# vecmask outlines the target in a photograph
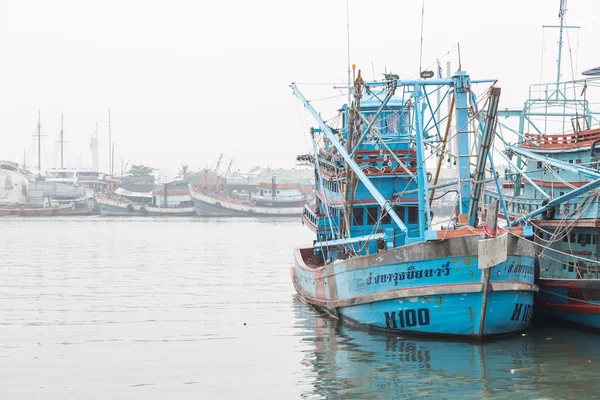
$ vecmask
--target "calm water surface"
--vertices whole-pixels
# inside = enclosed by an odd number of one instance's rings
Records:
[[[323,318],[311,308],[297,300],[290,280],[291,248],[311,243],[311,234],[296,220],[220,219],[115,219],[93,217],[66,219],[0,219],[0,399],[260,399],[525,398],[582,399],[600,396],[600,335],[546,325],[509,339],[479,344],[369,334]]]

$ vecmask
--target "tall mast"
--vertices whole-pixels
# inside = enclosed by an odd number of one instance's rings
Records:
[[[562,57],[563,35],[564,29],[579,29],[581,26],[566,25],[564,24],[565,20],[565,16],[567,11],[567,0],[560,0],[559,17],[560,21],[560,25],[542,25],[543,28],[558,28],[559,30],[558,52],[557,65],[556,92],[548,95],[548,99],[555,94],[558,101],[560,90],[561,71]],[[564,97],[564,94],[561,95]]]
[[[347,22],[347,74],[348,96],[348,107],[350,107],[351,95],[351,74],[350,51],[350,35],[349,12],[349,0],[346,0],[346,8],[347,14],[346,12]]]
[[[566,6],[567,0],[560,0],[559,18],[560,18],[559,34],[558,49],[557,72],[557,97],[558,95],[558,85],[560,81],[561,77],[561,66],[562,52],[563,38],[564,18],[566,11]]]
[[[61,114],[61,122],[60,141],[59,139],[60,147],[60,168],[63,169],[64,167],[64,142],[65,144],[64,137],[64,121],[63,114]]]
[[[40,176],[41,174],[41,111],[38,111],[38,121],[37,130],[38,150],[38,169]]]
[[[111,133],[111,116],[110,107],[108,110],[108,121],[109,141],[109,151],[108,155],[109,169],[109,174],[111,175],[113,174],[112,167],[112,153],[113,151]]]

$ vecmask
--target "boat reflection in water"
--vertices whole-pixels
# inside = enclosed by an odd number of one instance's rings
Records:
[[[600,346],[595,345],[597,337],[592,334],[555,327],[534,328],[526,334],[488,342],[437,341],[413,336],[395,336],[379,333],[371,333],[324,317],[311,307],[296,299],[294,305],[297,328],[302,331],[304,352],[303,364],[306,369],[303,382],[299,382],[303,391],[303,398],[350,399],[374,399],[417,398],[422,399],[447,398],[584,398],[600,388],[597,377],[600,370]]]

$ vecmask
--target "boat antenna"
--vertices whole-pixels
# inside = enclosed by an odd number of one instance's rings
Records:
[[[561,64],[562,54],[563,36],[564,22],[564,18],[566,11],[566,6],[567,0],[560,0],[559,19],[560,19],[559,32],[558,52],[557,67],[557,86],[560,81],[561,75]],[[558,97],[558,91],[557,95]],[[557,89],[558,90],[558,86]]]
[[[567,0],[560,0],[559,16],[560,24],[558,25],[542,25],[543,28],[558,28],[559,30],[558,52],[557,65],[556,92],[555,91],[556,98],[558,101],[560,90],[561,68],[562,60],[562,56],[563,34],[564,29],[579,29],[581,26],[569,26],[565,25],[565,17],[567,9]]]
[[[425,0],[422,0],[422,7],[421,26],[421,30],[420,45],[420,49],[419,68],[419,74],[421,74],[422,70],[422,63],[423,43],[423,37],[424,17],[424,6]]]
[[[41,111],[38,110],[38,115],[37,134],[33,137],[37,137],[38,147],[38,174],[41,175],[41,137],[46,135],[41,135]]]
[[[64,121],[63,114],[61,114],[61,123],[60,140],[56,142],[61,144],[60,145],[60,168],[63,169],[64,167],[64,143],[68,143],[64,140]]]
[[[108,140],[109,148],[108,158],[109,166],[109,174],[111,175],[113,174],[112,167],[112,151],[113,145],[112,147],[111,130],[111,115],[110,108],[108,108],[108,124],[109,142]]]
[[[350,34],[349,11],[349,0],[346,0],[347,34],[347,74],[348,96],[348,107],[350,107],[351,95],[351,73],[350,50]]]
[[[371,62],[372,66],[372,70],[373,80],[375,80],[375,75],[374,64],[372,60]]]

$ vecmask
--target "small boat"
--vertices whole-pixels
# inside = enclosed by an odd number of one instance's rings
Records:
[[[156,189],[151,192],[146,193],[134,192],[120,188],[114,191],[113,195],[105,196],[97,196],[96,200],[100,210],[100,214],[104,216],[151,216],[182,217],[195,215],[194,207],[191,204],[190,197],[186,182],[172,181],[174,182],[165,183],[161,189]]]
[[[477,103],[472,85],[490,83],[495,80],[472,80],[466,72],[460,71],[448,78],[401,80],[395,75],[386,73],[384,81],[365,82],[353,67],[354,85],[347,87],[352,96],[339,112],[336,128],[325,122],[295,84],[291,85],[293,92],[318,123],[318,128],[311,128],[314,153],[303,158],[311,160],[315,170],[317,200],[315,209],[305,206],[302,221],[316,234],[314,245],[294,250],[294,266],[290,269],[293,284],[300,298],[335,318],[376,330],[480,338],[520,331],[530,326],[533,313],[535,256],[534,244],[524,236],[531,235],[531,228],[518,226],[503,228],[497,227],[497,203],[491,204],[484,218],[478,211],[490,146],[494,136],[500,89],[492,86],[485,95],[488,105],[485,121],[472,105]],[[439,154],[438,167],[449,155],[457,159],[460,174],[452,189],[459,193],[454,220],[441,230],[434,230],[430,206],[437,180],[426,172],[425,146]],[[478,128],[480,144],[476,168],[471,181],[469,135],[472,124]],[[445,144],[452,124],[442,124],[447,118],[457,120],[458,155],[445,154]],[[440,121],[435,112],[447,108],[433,101],[436,90],[452,101],[449,114]],[[491,157],[488,168],[495,169]]]
[[[37,206],[29,204],[14,204],[10,205],[4,204],[0,204],[0,216],[80,216],[92,215],[92,210],[86,207],[78,207],[74,205],[69,205],[43,206]]]
[[[276,183],[276,177],[272,177],[272,182],[258,182],[258,193],[250,193],[245,196],[228,196],[221,189],[218,194],[206,187],[200,188],[190,186],[189,191],[195,208],[198,215],[207,216],[302,216],[304,205],[309,203],[312,196],[312,188],[303,188],[299,183]]]

